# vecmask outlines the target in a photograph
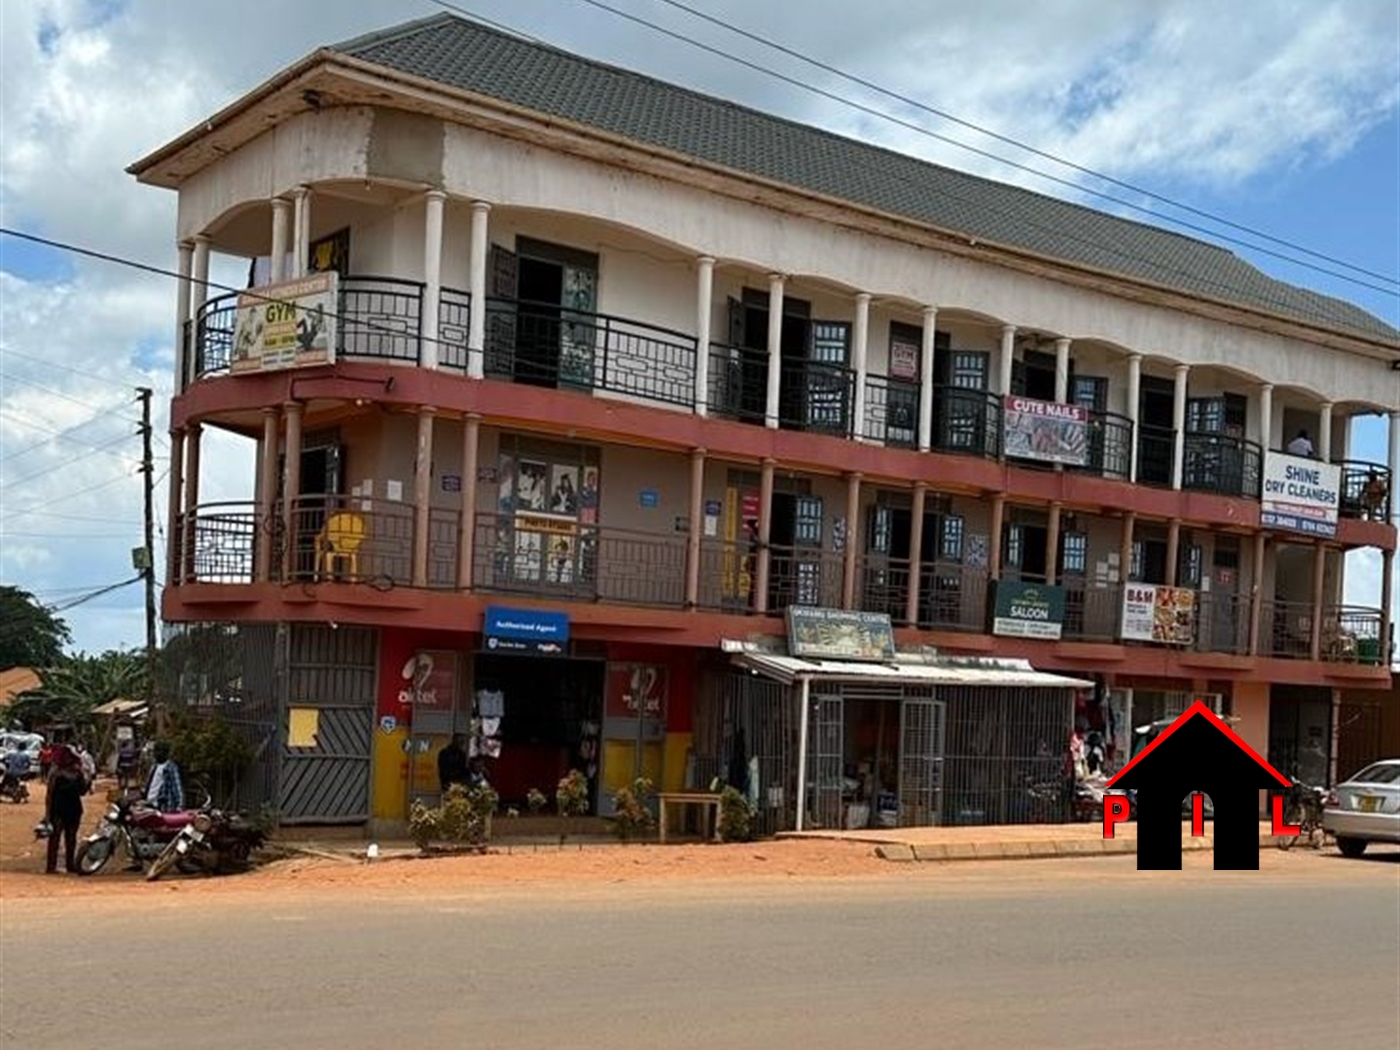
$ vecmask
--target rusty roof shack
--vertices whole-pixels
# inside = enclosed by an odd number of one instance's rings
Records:
[[[1282,790],[1292,783],[1255,752],[1207,706],[1198,700],[1110,781],[1108,787],[1137,790],[1137,866],[1139,870],[1179,870],[1182,866],[1182,801],[1189,794],[1200,790],[1210,797],[1214,808],[1214,868],[1218,870],[1258,870],[1259,864],[1258,792],[1262,789]]]

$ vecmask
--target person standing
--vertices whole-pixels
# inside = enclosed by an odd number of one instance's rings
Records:
[[[442,748],[437,757],[440,789],[444,796],[452,784],[466,785],[468,780],[468,761],[462,734],[454,734],[449,744]]]
[[[74,873],[77,835],[83,816],[82,797],[86,788],[78,756],[67,745],[59,745],[54,751],[53,768],[47,782],[45,819],[50,829],[47,846],[46,873],[56,873],[60,836],[62,836],[66,871]]]
[[[154,745],[153,756],[155,763],[146,791],[146,800],[161,812],[176,812],[184,809],[184,795],[178,766],[171,757],[171,749],[169,743],[160,740]]]
[[[1294,439],[1290,441],[1287,447],[1287,452],[1292,455],[1307,458],[1314,457],[1314,446],[1306,429],[1300,429]]]

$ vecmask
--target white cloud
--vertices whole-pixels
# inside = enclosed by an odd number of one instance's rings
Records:
[[[717,0],[704,9],[965,117],[1129,180],[1185,186],[1242,185],[1289,167],[1327,165],[1397,109],[1400,26],[1389,3],[1279,3],[1251,6],[1247,17],[1229,17],[1195,0],[1100,0],[1072,5],[993,0],[951,8],[902,0],[774,0],[767,4]],[[237,4],[175,0],[34,0],[0,4],[0,220],[14,226],[173,268],[174,194],[137,185],[122,169],[315,47],[441,9],[431,4],[383,0],[353,4],[245,0]],[[130,574],[128,549],[139,542],[140,482],[134,473],[133,386],[156,388],[156,432],[165,434],[174,328],[171,281],[83,259],[62,280],[22,279],[28,250],[5,238],[0,270],[0,423],[0,577],[38,590],[113,582]],[[968,168],[1046,188],[1044,184],[746,71],[580,4],[550,0],[477,0],[480,12],[574,50]],[[139,588],[72,611],[79,646],[91,649],[143,639]],[[864,98],[857,90],[651,2],[615,0],[638,14],[845,94]],[[204,451],[204,499],[247,499],[253,488],[248,442],[209,434]],[[909,110],[908,117],[974,142],[971,135]],[[163,528],[164,493],[155,502]]]

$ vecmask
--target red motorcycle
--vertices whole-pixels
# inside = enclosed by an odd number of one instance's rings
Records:
[[[119,849],[123,849],[133,864],[142,865],[156,860],[165,849],[198,814],[198,809],[164,813],[156,809],[143,799],[124,797],[111,803],[97,829],[81,843],[76,855],[77,868],[79,875],[92,875],[101,871]]]

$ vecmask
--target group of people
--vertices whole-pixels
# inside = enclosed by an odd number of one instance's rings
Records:
[[[39,832],[47,838],[46,874],[56,873],[60,840],[63,848],[65,871],[76,871],[75,857],[78,832],[83,818],[83,797],[91,792],[96,773],[96,762],[81,744],[58,744],[53,747],[51,767],[46,780],[45,814]],[[170,745],[162,740],[154,745],[152,756],[154,763],[144,791],[145,801],[162,812],[172,812],[184,809],[184,792],[179,767],[172,757]]]

